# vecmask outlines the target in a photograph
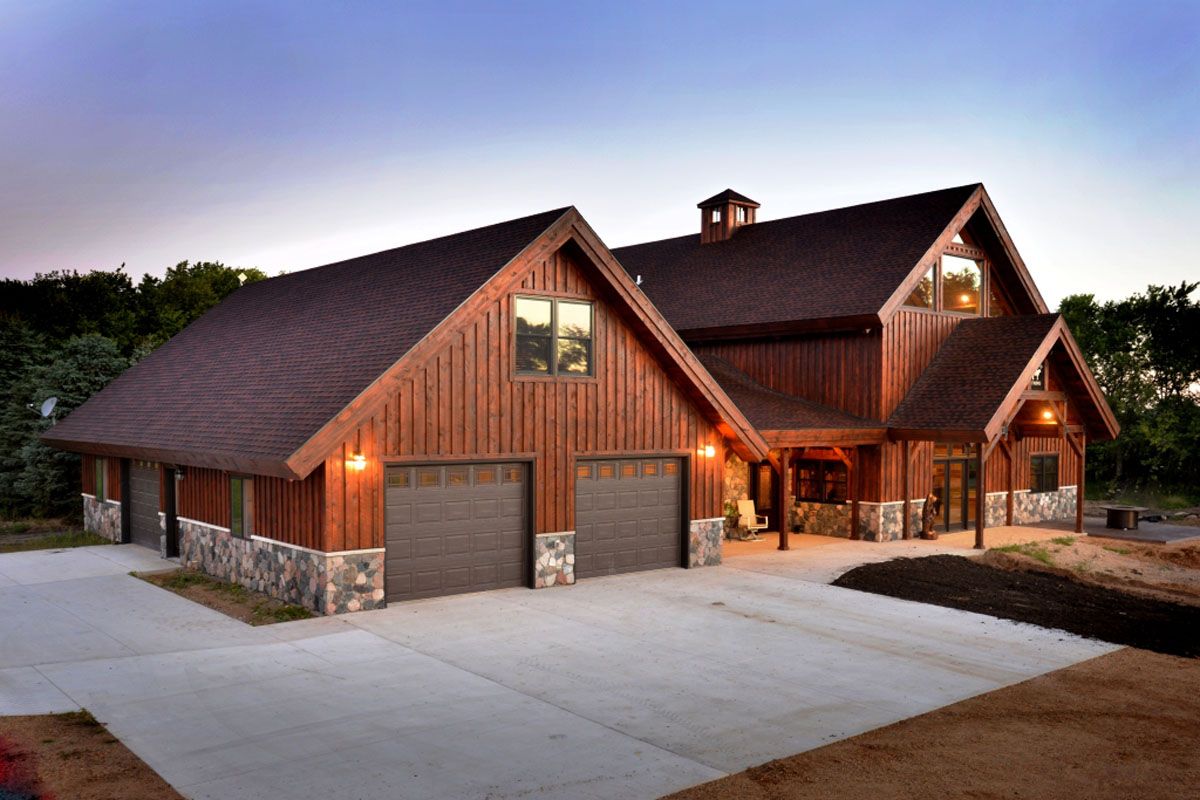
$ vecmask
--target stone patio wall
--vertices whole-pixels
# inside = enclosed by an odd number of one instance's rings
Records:
[[[1027,489],[1014,491],[1013,525],[1026,525],[1049,521],[1073,518],[1076,511],[1077,486],[1064,486],[1055,491],[1035,493]],[[988,527],[1004,526],[1006,522],[1006,492],[992,492],[987,495],[985,523]]]
[[[227,529],[180,517],[178,521],[180,561],[184,567],[201,571],[219,579],[238,584],[289,603],[301,605],[319,614],[336,614],[384,607],[384,553],[382,549],[326,553],[291,546],[259,537],[244,539],[232,536]]]

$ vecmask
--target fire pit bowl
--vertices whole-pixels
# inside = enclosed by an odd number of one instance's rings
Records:
[[[1101,507],[1106,511],[1106,527],[1110,529],[1127,530],[1138,530],[1139,514],[1148,508],[1124,505],[1109,505]]]

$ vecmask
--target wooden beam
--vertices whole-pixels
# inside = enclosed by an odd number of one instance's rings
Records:
[[[1081,435],[1081,441],[1084,445],[1083,449],[1078,459],[1076,517],[1075,532],[1082,534],[1084,531],[1083,523],[1084,513],[1084,505],[1085,483],[1086,470],[1085,466],[1086,454],[1086,444]]]
[[[780,496],[781,502],[780,515],[779,550],[789,550],[789,517],[792,506],[790,472],[791,448],[782,448],[779,455],[780,471]]]
[[[976,504],[975,549],[984,549],[984,517],[986,492],[985,457],[984,446],[978,445],[976,451]]]
[[[911,444],[910,440],[904,440],[902,446],[902,472],[903,494],[903,505],[902,538],[906,540],[911,539],[911,502],[910,498],[911,492],[911,479],[910,458]]]
[[[851,524],[850,539],[857,540],[861,538],[859,533],[860,511],[860,499],[862,490],[861,481],[862,471],[859,467],[861,460],[861,450],[856,446],[850,483],[850,489],[852,493]]]
[[[1012,526],[1013,522],[1014,510],[1015,468],[1015,458],[1010,446],[1006,439],[1001,438],[997,440],[1001,450],[1006,457],[1008,466],[1007,475],[1006,520],[1006,526]]]
[[[944,255],[956,256],[976,260],[984,260],[988,257],[983,249],[972,245],[956,243],[952,241],[948,243],[943,251]]]

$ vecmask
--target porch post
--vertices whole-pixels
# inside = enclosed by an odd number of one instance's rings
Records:
[[[911,503],[910,498],[911,493],[910,456],[911,444],[909,440],[905,439],[902,446],[902,472],[903,494],[903,507],[902,538],[906,540],[911,539],[910,507]]]
[[[780,492],[781,506],[780,513],[779,550],[789,550],[789,519],[792,503],[790,480],[790,470],[791,448],[780,448]]]
[[[1016,470],[1015,455],[1006,443],[1005,451],[1008,459],[1008,473],[1006,507],[1006,526],[1012,526],[1014,518],[1015,486]]]
[[[855,540],[860,539],[859,528],[860,517],[861,477],[861,448],[857,445],[854,449],[854,454],[850,487],[852,505],[851,512],[851,524],[850,539]]]
[[[984,549],[984,517],[986,504],[985,443],[978,443],[976,447],[976,471],[977,475],[976,496],[975,549]]]
[[[1076,519],[1075,528],[1076,533],[1083,533],[1085,479],[1086,433],[1082,431],[1079,436],[1078,470],[1077,487]]]

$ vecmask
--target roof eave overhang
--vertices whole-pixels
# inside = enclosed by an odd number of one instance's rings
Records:
[[[301,473],[291,469],[285,461],[267,457],[253,457],[240,454],[211,451],[198,452],[180,449],[147,447],[105,443],[80,441],[54,437],[52,428],[39,438],[43,443],[61,450],[102,457],[125,458],[157,462],[171,465],[213,469],[292,480],[305,479],[313,470]]]
[[[762,436],[772,448],[789,447],[879,445],[888,440],[888,429],[884,427],[876,428],[815,428],[793,429],[759,429]]]

